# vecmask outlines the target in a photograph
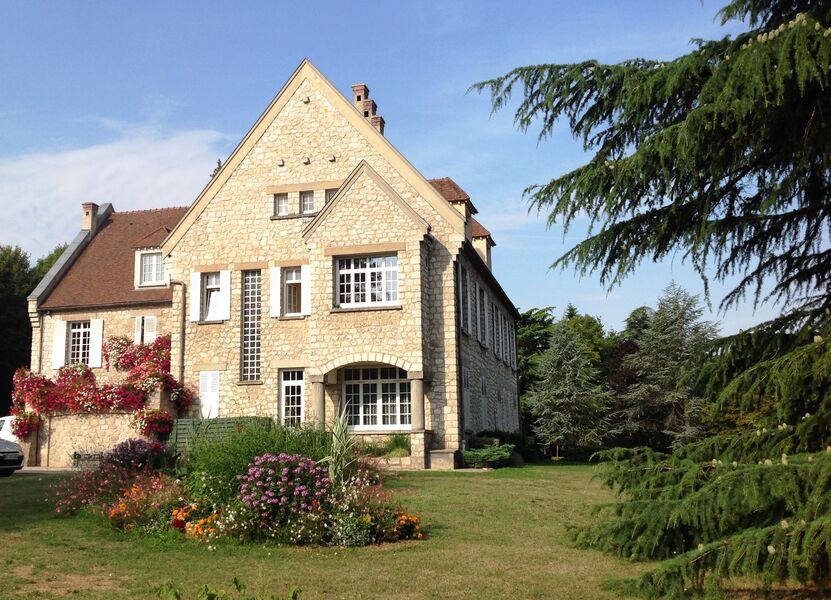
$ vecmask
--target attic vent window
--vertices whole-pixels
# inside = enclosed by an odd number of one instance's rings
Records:
[[[362,96],[360,95],[358,95],[356,99],[356,100],[360,102],[362,100]]]
[[[369,111],[364,111],[364,117],[369,117]]]

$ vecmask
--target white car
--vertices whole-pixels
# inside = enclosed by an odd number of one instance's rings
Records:
[[[0,417],[0,440],[5,440],[17,443],[19,441],[17,437],[12,433],[11,426],[14,416],[7,416],[3,417]]]

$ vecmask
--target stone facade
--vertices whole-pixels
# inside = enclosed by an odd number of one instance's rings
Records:
[[[467,430],[519,428],[515,363],[495,355],[491,347],[460,327],[460,270],[471,273],[512,331],[517,313],[473,247],[469,209],[452,205],[384,139],[380,116],[360,113],[366,102],[367,86],[356,86],[354,107],[308,62],[304,62],[162,244],[165,269],[174,288],[171,307],[158,307],[159,333],[172,333],[172,372],[197,391],[205,373],[218,373],[218,416],[281,416],[281,372],[302,369],[304,420],[328,423],[345,403],[345,369],[394,367],[406,371],[412,421],[359,432],[370,434],[411,433],[411,467],[428,467],[430,450],[447,453],[450,466]],[[372,256],[396,257],[397,299],[376,305],[340,306],[337,267],[341,259]],[[243,280],[250,271],[259,273],[259,376],[243,373]],[[303,274],[303,310],[286,315],[278,300],[279,278],[291,267]],[[104,318],[106,336],[131,333],[137,308],[72,315],[71,319]],[[228,309],[206,321],[205,309],[208,281],[220,280],[218,296]],[[32,364],[48,375],[49,336],[36,336]],[[463,402],[463,368],[477,383],[476,401]],[[48,332],[52,319],[70,316],[57,314],[40,316],[42,330]],[[311,192],[315,207],[301,205]]]
[[[125,439],[140,437],[130,426],[131,415],[126,413],[109,413],[107,414],[63,415],[56,414],[44,417],[42,424],[37,433],[37,464],[54,468],[68,468],[73,466],[73,453],[93,454],[106,452]]]

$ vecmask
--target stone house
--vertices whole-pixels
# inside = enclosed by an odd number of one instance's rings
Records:
[[[365,84],[354,85],[351,103],[308,61],[303,62],[189,208],[117,213],[108,205],[84,204],[84,229],[29,298],[33,334],[32,370],[48,375],[61,364],[84,361],[99,374],[102,338],[126,334],[145,341],[160,333],[172,334],[172,373],[198,391],[197,412],[205,417],[267,415],[288,423],[329,422],[337,410],[344,409],[354,432],[369,436],[404,432],[410,435],[413,467],[452,467],[466,434],[488,429],[518,430],[515,329],[518,312],[491,272],[492,235],[473,217],[477,212],[468,195],[450,178],[427,180],[384,138],[384,122]]]

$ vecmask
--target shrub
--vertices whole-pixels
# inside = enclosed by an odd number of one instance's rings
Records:
[[[479,438],[495,438],[498,444],[513,444],[516,450],[525,460],[532,461],[540,458],[541,452],[533,436],[528,436],[524,435],[520,432],[510,432],[498,430],[488,430],[477,433],[474,439]],[[472,444],[471,447],[477,447]]]
[[[18,438],[23,441],[28,441],[29,437],[41,426],[41,418],[35,414],[30,412],[26,412],[21,414],[17,414],[14,418],[11,424],[12,433]]]
[[[247,587],[236,578],[234,578],[233,583],[234,587],[234,591],[230,593],[224,590],[218,590],[207,585],[202,586],[197,592],[196,596],[197,600],[300,600],[300,589],[291,589],[286,596],[280,596],[273,594],[267,596],[256,596],[251,594],[247,591]],[[182,600],[182,593],[169,581],[162,585],[158,592],[158,597],[163,600]]]
[[[257,457],[249,466],[246,474],[241,476],[240,497],[244,505],[256,512],[264,527],[271,536],[297,543],[315,543],[320,541],[323,534],[323,517],[328,509],[331,484],[327,470],[311,459],[300,455],[282,454],[276,455],[268,454]]]
[[[410,436],[405,433],[395,433],[382,442],[364,442],[360,444],[360,448],[361,453],[367,456],[380,457],[400,457],[409,456],[411,452],[410,445]]]
[[[172,450],[162,443],[157,441],[149,441],[138,438],[132,438],[120,443],[102,457],[102,464],[111,464],[127,468],[136,471],[144,469],[165,469],[170,467],[173,461]]]
[[[346,412],[342,411],[336,418],[333,426],[331,454],[325,457],[322,462],[328,464],[330,480],[338,486],[347,477],[357,458],[357,439],[349,432]]]
[[[504,444],[500,445],[489,445],[484,448],[467,450],[463,451],[463,460],[466,466],[476,468],[487,467],[498,468],[506,466],[509,464],[514,447],[512,444]]]
[[[185,466],[190,473],[189,483],[195,496],[203,501],[210,497],[217,505],[229,501],[238,495],[239,489],[238,476],[247,472],[248,466],[258,456],[266,454],[299,454],[318,461],[331,452],[331,434],[319,428],[307,427],[284,427],[269,421],[253,421],[239,426],[237,430],[223,437],[211,437],[203,431],[196,434]]]
[[[167,528],[171,521],[170,516],[173,508],[181,503],[181,498],[184,491],[181,484],[168,475],[147,471],[137,475],[130,486],[123,491],[117,500],[102,507],[102,511],[112,525],[117,529],[128,530],[137,528],[150,532],[160,532]]]

